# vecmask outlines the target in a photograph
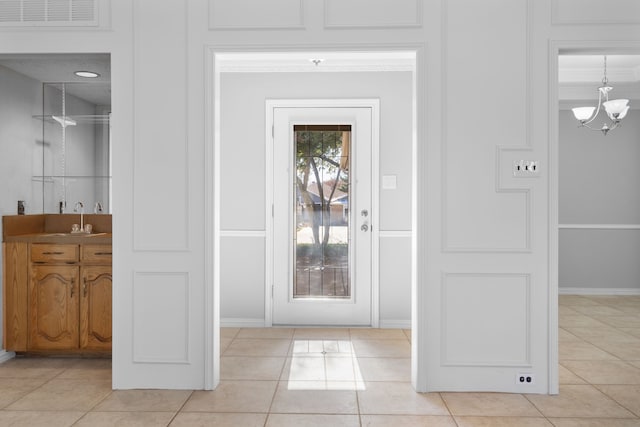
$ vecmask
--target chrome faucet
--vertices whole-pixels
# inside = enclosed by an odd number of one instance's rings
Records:
[[[75,203],[74,212],[78,212],[78,209],[80,209],[80,232],[84,232],[84,221],[83,217],[84,213],[84,206],[83,202],[79,201]]]
[[[103,212],[103,208],[101,203],[100,202],[96,202],[94,208],[94,213],[96,214],[101,213]]]

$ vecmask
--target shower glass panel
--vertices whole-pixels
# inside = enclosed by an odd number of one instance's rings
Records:
[[[72,212],[75,201],[83,201],[87,212],[100,211],[96,213],[111,213],[111,179],[110,162],[111,146],[110,123],[110,105],[99,105],[87,100],[92,98],[91,94],[104,93],[109,97],[110,83],[87,83],[67,82],[65,83],[43,83],[42,114],[34,117],[40,121],[42,131],[41,150],[38,158],[34,158],[34,169],[38,172],[33,175],[34,194],[41,200],[43,213],[65,213]]]

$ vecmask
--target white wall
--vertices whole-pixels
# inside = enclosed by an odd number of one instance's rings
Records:
[[[408,72],[306,73],[223,73],[221,79],[221,155],[225,160],[221,166],[221,228],[224,235],[221,248],[223,256],[221,275],[221,317],[226,322],[236,324],[264,324],[265,277],[264,268],[265,252],[264,235],[255,235],[265,231],[265,100],[280,98],[379,98],[381,107],[380,140],[380,175],[397,175],[397,190],[380,190],[381,271],[380,292],[380,320],[382,325],[410,326],[411,269],[410,271],[412,100],[412,74]]]
[[[34,190],[32,183],[33,168],[37,165],[35,153],[42,152],[41,142],[42,138],[41,126],[31,117],[37,113],[42,104],[42,87],[38,82],[4,67],[0,66],[0,124],[0,182],[4,183],[0,188],[0,215],[17,215],[17,200],[24,200],[26,204],[26,213],[41,213],[41,207],[42,203],[39,199],[40,192]],[[4,255],[0,252],[0,266]],[[0,237],[2,234],[2,226],[0,222]],[[0,275],[0,287],[2,284],[2,275]],[[2,330],[0,330],[0,340],[2,337]],[[0,307],[0,316],[3,308]],[[2,355],[0,351],[0,360]]]
[[[0,180],[10,185],[1,185],[0,190],[0,215],[17,215],[17,200],[24,200],[26,204],[26,213],[42,213],[42,204],[40,182],[32,186],[32,176],[41,174],[42,168],[42,129],[41,122],[32,117],[42,113],[42,83],[6,68],[0,65],[0,134]]]
[[[637,261],[640,257],[640,229],[632,229],[640,226],[640,170],[637,166],[637,160],[640,156],[640,110],[631,110],[620,127],[610,132],[607,136],[579,127],[570,110],[560,110],[560,224],[586,227],[560,229],[559,284],[562,292],[581,293],[640,293],[640,265]]]
[[[412,277],[413,379],[418,390],[469,390],[557,392],[557,316],[554,235],[549,223],[555,216],[555,168],[553,83],[549,76],[554,63],[550,51],[562,47],[640,46],[640,2],[625,0],[450,0],[438,2],[415,0],[383,0],[366,3],[360,0],[286,0],[237,2],[232,0],[114,0],[100,4],[111,9],[95,29],[1,29],[0,52],[112,52],[114,171],[114,327],[113,382],[115,388],[201,388],[215,385],[214,339],[203,332],[211,325],[220,326],[208,303],[219,304],[211,280],[218,272],[210,242],[214,209],[212,205],[215,171],[211,171],[215,111],[210,51],[342,49],[346,50],[415,49],[417,53],[417,134],[414,160],[413,273]],[[541,160],[542,175],[535,179],[514,179],[511,172],[514,159]],[[515,373],[525,370],[536,375],[536,384],[523,390],[515,385]]]

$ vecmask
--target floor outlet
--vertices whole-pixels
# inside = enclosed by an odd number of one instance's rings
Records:
[[[533,374],[529,373],[518,373],[516,376],[516,382],[517,384],[526,385],[531,385],[535,384],[535,378]]]

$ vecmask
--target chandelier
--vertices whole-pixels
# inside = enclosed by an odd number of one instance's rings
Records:
[[[609,100],[609,94],[614,88],[608,85],[607,72],[607,57],[604,55],[604,76],[602,79],[602,86],[598,88],[598,103],[597,107],[578,107],[572,109],[575,118],[580,122],[580,126],[597,131],[601,131],[605,136],[609,131],[618,127],[621,121],[626,115],[629,109],[629,99],[619,99]],[[595,120],[602,108],[603,107],[610,120],[609,124],[605,122],[601,128],[595,128],[588,125]]]

